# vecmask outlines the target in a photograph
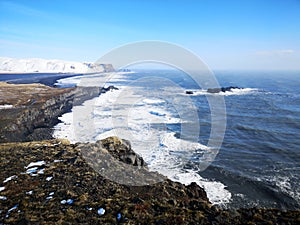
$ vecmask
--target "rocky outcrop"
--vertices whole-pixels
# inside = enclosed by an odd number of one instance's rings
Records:
[[[115,137],[111,137],[95,143],[70,144],[67,140],[56,140],[36,142],[0,144],[0,223],[5,224],[173,224],[299,224],[300,216],[300,211],[282,211],[275,209],[234,209],[226,210],[211,205],[207,198],[205,191],[195,183],[186,186],[182,184],[165,179],[161,182],[142,186],[133,186],[123,185],[110,179],[92,166],[85,157],[84,148],[87,147],[92,152],[98,152],[101,159],[108,153],[117,161],[133,166],[132,161],[127,161],[124,157],[124,152],[134,154],[128,142]],[[145,166],[136,170],[133,179],[137,179],[141,170],[148,170]]]
[[[208,88],[207,91],[209,93],[218,93],[223,92],[232,91],[232,89],[241,89],[241,88],[233,86],[229,86],[229,87],[213,88]]]
[[[192,91],[186,91],[185,93],[190,95],[195,93]]]
[[[232,91],[234,89],[242,89],[242,88],[234,86],[230,86],[228,87],[213,88],[209,88],[205,91],[207,91],[207,93],[216,93],[225,92]],[[194,94],[194,91],[190,90],[186,90],[185,93],[185,94],[190,95]]]
[[[101,90],[101,93],[105,93],[109,91],[118,90],[120,90],[118,88],[112,85],[111,85],[107,87],[103,87]]]
[[[110,137],[100,141],[100,142],[104,149],[107,149],[110,154],[115,158],[118,160],[130,165],[142,167],[146,165],[142,157],[137,154],[131,149],[131,145],[129,141],[122,139],[117,138],[119,137]]]

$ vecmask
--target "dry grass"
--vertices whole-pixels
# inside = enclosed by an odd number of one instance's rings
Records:
[[[62,89],[52,88],[48,86],[41,84],[9,84],[5,82],[0,82],[0,105],[12,105],[15,107],[22,106],[26,106],[30,105],[34,103],[38,103],[43,102],[52,97],[56,95],[57,95],[70,91],[70,89]]]

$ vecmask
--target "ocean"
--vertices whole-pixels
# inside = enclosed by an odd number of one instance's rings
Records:
[[[215,71],[216,78],[221,87],[236,86],[242,88],[220,93],[210,94],[203,90],[190,76],[179,70],[136,70],[133,72],[117,73],[113,75],[99,75],[79,76],[58,80],[56,85],[60,87],[76,85],[114,85],[119,90],[112,90],[100,95],[97,99],[89,100],[82,105],[74,107],[71,112],[65,114],[59,118],[62,122],[55,126],[53,136],[61,138],[67,138],[74,142],[82,142],[93,141],[114,135],[119,136],[130,141],[133,149],[143,157],[152,171],[157,171],[175,181],[187,184],[191,182],[195,182],[204,187],[211,202],[222,207],[271,207],[283,209],[300,209],[300,72],[286,71]],[[223,140],[220,149],[216,152],[208,146],[211,133],[212,120],[213,116],[209,99],[218,96],[224,98],[226,113],[226,132],[219,138]],[[207,152],[211,152],[212,157],[208,167],[204,169],[201,165],[203,158]],[[193,94],[185,94],[188,89]],[[97,83],[97,79],[102,81]]]

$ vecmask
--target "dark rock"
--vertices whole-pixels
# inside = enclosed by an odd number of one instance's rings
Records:
[[[187,91],[184,93],[191,95],[189,94],[194,94],[194,92],[192,91]]]
[[[101,88],[101,93],[105,93],[109,91],[118,90],[120,90],[118,88],[112,85],[109,86],[105,88],[106,87]]]
[[[232,91],[232,89],[241,89],[241,88],[233,86],[229,86],[229,87],[213,88],[208,88],[207,91],[209,93],[218,93],[223,92]]]
[[[111,155],[115,158],[127,164],[133,165],[134,166],[138,166],[142,167],[146,165],[142,157],[135,153],[131,148],[130,142],[126,140],[120,139],[117,137],[110,137],[97,142],[102,144],[104,148],[108,150]]]

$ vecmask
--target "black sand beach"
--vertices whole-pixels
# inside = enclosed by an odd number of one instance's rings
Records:
[[[57,80],[69,77],[78,76],[84,75],[82,74],[74,74],[64,73],[66,74],[60,73],[29,73],[27,74],[0,74],[0,81],[5,82],[16,84],[21,84],[40,83],[49,86],[53,87]]]

